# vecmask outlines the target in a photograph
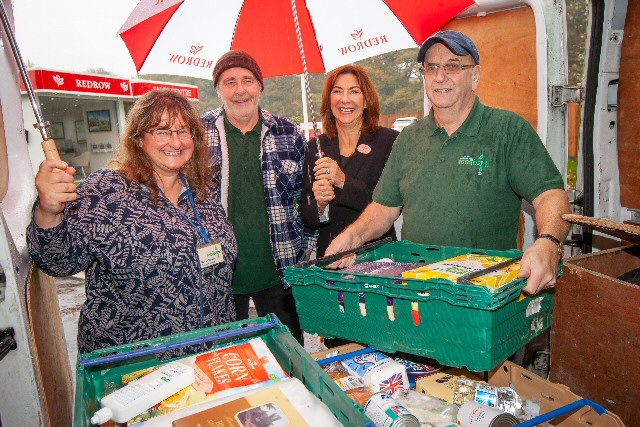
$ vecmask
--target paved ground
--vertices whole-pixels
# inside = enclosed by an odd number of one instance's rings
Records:
[[[75,378],[77,355],[77,324],[81,306],[85,300],[85,296],[84,289],[85,281],[81,274],[77,277],[55,278],[58,290],[58,298],[65,337],[68,353],[73,382],[75,388]],[[317,336],[305,333],[305,339],[304,348],[310,353],[312,353],[326,349]],[[250,317],[257,317],[255,310],[251,307]]]

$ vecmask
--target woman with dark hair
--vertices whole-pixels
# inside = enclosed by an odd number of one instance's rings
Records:
[[[309,142],[305,164],[303,190],[301,204],[303,221],[308,227],[320,229],[316,256],[323,256],[332,239],[358,218],[367,205],[372,201],[372,194],[388,158],[398,132],[378,125],[380,104],[376,89],[363,68],[355,65],[345,65],[331,72],[327,78],[323,90],[321,110],[324,134],[319,137],[322,157],[318,159],[316,138]],[[395,231],[392,226],[383,237],[391,237],[395,240]]]
[[[27,234],[30,255],[41,269],[52,276],[67,276],[85,270],[87,299],[81,310],[78,331],[78,351],[83,352],[206,327],[236,320],[231,284],[232,270],[237,254],[237,247],[232,228],[214,194],[216,190],[211,180],[208,149],[204,137],[204,130],[196,110],[186,98],[171,91],[152,91],[137,100],[128,115],[117,158],[106,168],[92,173],[76,188],[73,179],[74,169],[61,160],[44,160],[35,179],[38,195]]]

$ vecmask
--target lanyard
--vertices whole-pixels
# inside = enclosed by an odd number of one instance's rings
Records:
[[[176,206],[177,209],[184,219],[188,221],[199,233],[203,237],[205,244],[209,244],[209,235],[206,229],[202,224],[198,211],[196,207],[194,198],[190,190],[188,183],[180,172],[180,177],[182,181],[186,188],[187,195],[191,206],[194,212],[198,225],[197,225],[187,217],[185,213],[178,207]],[[161,192],[166,196],[162,190],[160,189]]]

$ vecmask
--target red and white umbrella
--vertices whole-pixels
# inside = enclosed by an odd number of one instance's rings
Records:
[[[242,49],[251,54],[261,66],[264,77],[325,72],[343,65],[388,52],[417,46],[464,9],[473,4],[472,0],[141,0],[118,33],[129,49],[137,70],[140,74],[170,74],[210,79],[217,59],[231,49]]]

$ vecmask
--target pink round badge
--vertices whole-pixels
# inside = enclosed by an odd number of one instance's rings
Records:
[[[369,154],[371,151],[371,147],[366,144],[361,144],[357,146],[357,149],[360,153],[365,154]]]

